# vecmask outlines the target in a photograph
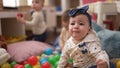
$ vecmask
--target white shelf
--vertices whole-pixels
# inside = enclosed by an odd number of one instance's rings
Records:
[[[25,35],[25,28],[23,24],[19,23],[18,23],[16,19],[13,21],[8,21],[13,18],[16,18],[18,12],[19,13],[18,11],[0,11],[0,35],[4,35],[3,34],[2,32],[6,32],[7,34],[16,35]],[[5,20],[3,23],[2,20],[1,19],[9,19],[9,20]],[[23,13],[24,16],[25,12],[24,12],[20,12]],[[3,24],[5,25],[3,27],[2,23]],[[12,32],[11,33],[11,31],[12,31]]]
[[[15,11],[0,11],[0,18],[14,18],[18,15],[16,14],[20,12]],[[25,14],[25,12],[23,12],[21,13]]]

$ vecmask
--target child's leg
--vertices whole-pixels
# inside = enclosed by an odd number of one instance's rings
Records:
[[[33,39],[37,41],[45,42],[47,38],[47,32],[42,33],[44,34],[38,35],[34,35],[34,38]]]

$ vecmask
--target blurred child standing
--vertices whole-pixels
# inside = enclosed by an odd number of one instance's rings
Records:
[[[44,42],[46,41],[46,35],[47,37],[46,32],[47,26],[44,20],[45,20],[44,17],[42,9],[44,6],[44,0],[32,0],[32,4],[31,7],[34,11],[32,15],[32,20],[30,21],[25,20],[23,17],[17,16],[17,20],[21,22],[26,25],[30,25],[32,29],[33,36],[32,37],[33,40]]]

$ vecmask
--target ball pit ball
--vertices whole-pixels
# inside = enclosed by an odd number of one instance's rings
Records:
[[[18,64],[20,64],[24,65],[29,63],[27,61],[23,61]]]
[[[17,62],[14,61],[10,63],[11,67],[13,68],[15,64],[16,66]]]
[[[33,68],[40,68],[42,67],[38,64],[32,67]]]
[[[5,63],[1,65],[1,68],[11,68],[11,65],[9,63]]]
[[[53,53],[53,49],[51,48],[46,48],[45,53],[47,55],[51,55]]]
[[[13,67],[16,68],[24,68],[24,65],[17,64]]]
[[[52,56],[48,58],[48,60],[50,63],[50,64],[54,65],[56,61],[57,60],[53,57],[55,56]]]
[[[54,57],[56,61],[59,61],[60,57],[60,54],[56,54]]]
[[[28,58],[28,63],[32,65],[33,65],[37,64],[38,58],[36,56],[32,56]]]
[[[69,62],[73,62],[73,59],[71,58],[69,58]]]
[[[54,63],[54,67],[57,68],[57,66],[59,61],[58,61]]]
[[[33,67],[29,64],[25,64],[24,67],[27,68],[31,68]]]
[[[40,60],[40,64],[42,64],[49,61],[48,60],[48,59],[44,57],[43,56]]]
[[[51,64],[48,62],[46,62],[42,64],[41,67],[44,68],[52,68]]]

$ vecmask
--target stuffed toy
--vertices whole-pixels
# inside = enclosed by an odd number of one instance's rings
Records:
[[[102,47],[108,54],[110,58],[110,59],[119,58],[120,58],[120,32],[118,31],[114,31],[107,29],[103,28],[94,22],[92,22],[92,27],[96,32],[99,38],[102,45]]]
[[[4,48],[0,48],[0,65],[1,65],[6,62],[7,62],[10,57],[10,56]]]
[[[0,65],[1,65],[9,60],[10,56],[8,53],[6,49],[6,45],[7,46],[4,42],[0,41]]]

